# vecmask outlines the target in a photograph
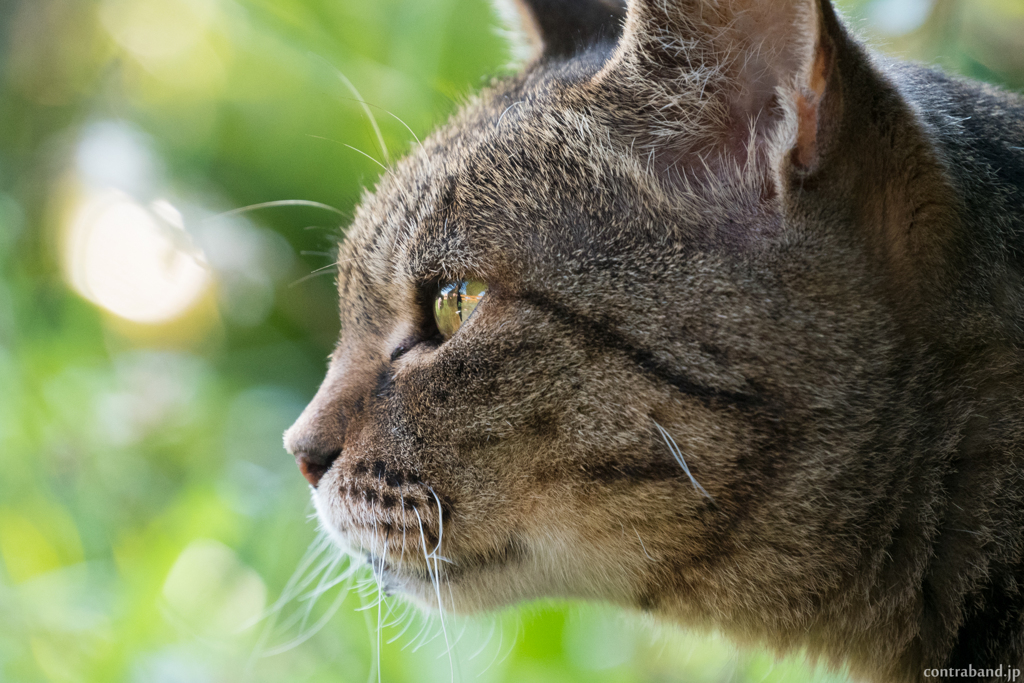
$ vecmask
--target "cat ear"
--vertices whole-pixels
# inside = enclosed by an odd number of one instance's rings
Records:
[[[524,38],[527,45],[525,57],[569,57],[600,40],[614,40],[619,37],[626,12],[625,0],[494,0],[497,10],[507,25],[513,28],[513,32]]]
[[[777,167],[786,161],[807,172],[816,169],[822,157],[823,136],[830,126],[826,119],[839,105],[835,46],[846,38],[828,0],[630,0],[622,39],[615,54],[597,78],[621,91],[626,90],[654,120],[644,122],[653,133],[658,149],[672,151],[661,155],[661,166],[680,164],[708,168],[723,163],[747,167],[751,162]]]

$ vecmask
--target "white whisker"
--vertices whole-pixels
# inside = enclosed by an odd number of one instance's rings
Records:
[[[337,263],[333,263],[314,270],[309,274],[289,284],[289,288],[294,287],[302,283],[314,278],[329,274],[337,271],[338,265]]]
[[[267,650],[263,656],[268,657],[283,653],[294,648],[310,639],[324,627],[334,615],[340,607],[342,603],[347,596],[347,591],[339,591],[338,595],[325,614],[305,633],[293,640],[279,647]]]
[[[316,589],[320,592],[312,592],[298,599],[304,601],[317,598],[321,594],[351,578],[354,573],[360,568],[352,562],[338,577],[323,585],[322,590]]]
[[[488,634],[483,643],[477,651],[467,659],[471,661],[481,654],[488,644],[489,644],[497,626],[497,621],[493,620],[491,626],[491,628]]]
[[[307,604],[306,609],[301,621],[300,630],[304,629],[315,605],[318,600],[324,593],[324,585],[329,581],[328,577],[333,573],[333,571],[344,558],[344,556],[339,554],[335,557],[327,568],[322,574],[321,578],[316,587],[307,596]]]
[[[411,647],[411,652],[416,652],[420,645],[416,645],[425,635],[429,627],[430,623],[426,618],[421,616],[423,622],[415,636],[408,641],[402,648],[403,651]]]
[[[402,523],[402,549],[399,564],[403,564],[406,547],[406,525],[403,518]],[[400,506],[396,515],[396,518],[400,516],[404,518],[405,509],[404,492],[403,494],[399,488],[400,502]]]
[[[389,607],[389,612],[387,616],[393,617],[390,621],[386,621],[383,626],[386,629],[394,627],[404,622],[409,614],[409,603],[402,601],[398,601],[398,606],[400,604],[401,612],[391,609],[391,604],[387,603]]]
[[[378,575],[376,567],[372,565],[374,576],[377,582],[378,592],[377,615],[377,639],[376,643],[377,665],[377,675],[378,683],[381,683],[381,662],[382,640],[382,603],[384,599],[383,584],[383,568],[386,563],[388,548],[388,537],[385,533],[384,542],[384,549],[380,563],[380,574]],[[376,534],[376,518],[375,520],[375,536]]]
[[[443,633],[439,626],[437,630],[432,632],[428,630],[425,635],[423,640],[414,647],[410,650],[415,653],[425,646],[428,645],[438,638]],[[432,625],[432,622],[427,622],[428,626]]]
[[[513,640],[510,644],[508,649],[505,654],[498,662],[499,665],[505,661],[510,656],[518,642],[520,629],[522,628],[522,622],[517,619],[516,629]]]
[[[281,595],[273,605],[266,610],[263,618],[279,611],[283,606],[289,602],[315,578],[323,568],[318,569],[311,575],[307,577],[307,570],[323,553],[332,547],[329,537],[324,533],[320,533],[317,538],[311,545],[283,589]]]
[[[367,605],[363,604],[360,610],[363,614],[364,620],[366,627],[367,634],[370,640],[371,649],[374,645],[373,630],[369,614],[365,609]],[[379,660],[375,658],[367,675],[367,683],[371,683],[379,674]],[[365,601],[365,596],[361,596],[361,601]]]
[[[430,553],[429,557],[435,558],[437,557],[437,553],[440,549],[443,536],[443,513],[441,503],[436,493],[432,488],[428,486],[428,489],[434,498],[437,504],[439,517],[438,522],[439,520],[438,542],[434,550]]]
[[[493,658],[483,670],[478,674],[478,678],[488,671],[493,666],[496,664],[501,653],[502,646],[504,642],[504,622],[499,622],[500,629],[499,632],[499,641]]]
[[[428,569],[436,594],[442,633],[443,632],[450,666],[451,680],[454,683],[454,662],[451,650],[451,644],[447,632],[444,616],[443,605],[441,597],[437,563],[436,559],[434,560],[433,571],[431,572],[430,556],[427,551],[425,536],[423,531],[422,520],[417,510],[415,510],[419,525],[420,534],[424,558],[427,563]],[[435,493],[430,489],[438,503],[439,515],[439,531],[438,546],[434,549],[440,548],[441,540],[441,534],[443,529],[440,518],[441,509],[440,502]]]
[[[517,106],[525,103],[524,99],[510,104],[502,113],[499,117],[495,127],[500,127],[502,121],[506,114],[512,109]]]
[[[644,553],[648,559],[652,561],[657,562],[650,554],[647,550],[643,541],[639,533],[631,523],[631,527],[632,527],[639,541]]]
[[[455,638],[451,644],[450,649],[452,652],[456,649],[459,643],[465,635],[468,625],[468,624],[464,622],[458,634]],[[454,602],[453,596],[451,592],[450,584],[448,584],[449,592],[450,596]],[[440,659],[441,655],[436,658]]]
[[[320,556],[331,547],[330,540],[326,534],[321,532],[311,544],[283,589],[280,597],[269,608],[265,609],[262,615],[251,624],[246,624],[245,629],[253,626],[260,621],[267,620],[247,661],[245,669],[246,673],[251,672],[257,660],[265,656],[267,643],[271,637],[276,626],[278,615],[285,605],[314,578],[319,574],[319,569],[309,575],[309,569]]]
[[[390,173],[390,169],[383,163],[376,159],[370,155],[355,147],[346,143],[339,143],[344,146],[362,155],[375,163],[381,167],[386,173]],[[326,140],[328,138],[322,138]]]
[[[670,434],[658,423],[654,422],[662,437],[674,458],[681,467],[691,482],[695,489],[709,499],[713,500],[712,496],[696,481],[686,463],[680,449]]]
[[[359,99],[342,97],[341,99],[360,103],[362,105],[369,106],[384,112],[391,116],[401,124],[410,133],[417,144],[422,144],[418,136],[408,124],[402,119],[391,111],[383,107]]]
[[[410,614],[410,609],[408,604],[406,604],[406,609],[403,618],[409,617],[406,624],[399,633],[387,641],[389,645],[400,639],[405,634],[415,621],[416,614]]]
[[[347,215],[344,212],[332,206],[319,202],[308,200],[297,200],[277,200],[258,203],[234,209],[211,216],[205,219],[208,222],[246,213],[257,210],[268,208],[292,206],[302,206],[326,210],[337,214],[344,217]]]
[[[381,149],[384,158],[386,162],[390,163],[389,153],[382,134],[375,117],[352,82],[339,70],[335,68],[336,74],[341,81],[345,84],[353,95],[357,102],[359,102],[375,133]]]

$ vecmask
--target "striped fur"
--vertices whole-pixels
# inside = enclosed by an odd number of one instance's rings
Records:
[[[539,55],[516,77],[495,83],[392,169],[364,199],[339,253],[342,336],[320,391],[285,439],[311,478],[320,519],[340,543],[382,564],[387,586],[427,606],[469,612],[545,595],[603,599],[784,651],[799,647],[877,681],[917,681],[930,667],[1020,665],[1024,652],[1024,104],[1012,95],[869,54],[842,26],[826,0],[636,0],[596,21],[592,5],[536,0],[520,7],[533,21]],[[432,325],[430,305],[438,284],[470,277],[486,282],[490,290],[471,318],[446,342]],[[576,6],[588,18],[571,31],[542,13],[552,6],[570,19]],[[432,571],[447,589],[431,586]]]

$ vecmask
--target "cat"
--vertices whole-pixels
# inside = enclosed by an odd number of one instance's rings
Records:
[[[873,54],[849,33],[828,0],[521,0],[517,6],[536,53],[520,74],[495,82],[386,173],[358,209],[337,257],[342,333],[323,384],[284,440],[311,487],[321,523],[338,543],[371,562],[387,588],[421,604],[468,613],[544,596],[602,600],[783,652],[798,648],[870,680],[903,682],[1020,669],[1024,659],[1024,103],[1014,94]]]

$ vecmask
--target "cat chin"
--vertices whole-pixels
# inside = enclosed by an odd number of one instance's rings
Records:
[[[551,597],[556,594],[542,577],[525,575],[520,567],[509,566],[462,574],[452,579],[444,578],[443,570],[438,584],[418,573],[407,573],[398,568],[375,572],[383,591],[390,596],[400,596],[425,612],[438,612],[439,594],[441,602],[441,610],[446,614],[470,615],[494,611],[526,601]]]
[[[442,601],[442,608],[445,613],[454,613],[468,615],[500,608],[517,602],[522,599],[516,595],[508,595],[503,599],[498,599],[499,592],[493,591],[493,576],[490,582],[481,577],[464,577],[456,582],[441,578],[436,586],[432,580],[416,575],[406,574],[399,571],[385,571],[377,574],[383,590],[389,595],[398,595],[404,598],[425,612],[438,612],[438,592]]]

